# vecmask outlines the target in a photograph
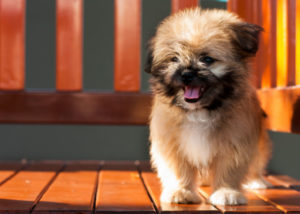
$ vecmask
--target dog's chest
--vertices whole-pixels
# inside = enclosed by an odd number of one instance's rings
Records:
[[[187,115],[187,119],[183,122],[181,131],[180,136],[180,148],[183,153],[190,163],[196,166],[204,166],[204,167],[208,166],[210,162],[214,156],[216,152],[214,148],[212,134],[212,122],[208,115],[200,112],[200,113],[191,114]]]

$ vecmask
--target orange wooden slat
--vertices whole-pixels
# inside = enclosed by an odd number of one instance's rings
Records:
[[[138,213],[155,213],[155,210],[144,186],[134,163],[120,164],[122,165],[114,164],[110,167],[110,163],[105,163],[101,170],[98,183],[98,187],[96,205],[96,213],[129,213],[133,212]]]
[[[288,51],[288,56],[287,63],[288,61],[287,74],[287,85],[290,86],[294,86],[295,84],[295,39],[296,33],[295,35],[296,27],[296,1],[299,1],[297,0],[289,0],[287,6],[288,12],[287,16],[288,16],[287,22],[288,37],[288,41],[287,46],[288,48],[287,53]]]
[[[161,185],[156,173],[154,173],[151,171],[149,163],[142,163],[140,168],[142,177],[147,188],[160,214],[161,213],[222,213],[213,206],[209,204],[205,203],[205,200],[202,196],[202,201],[204,201],[200,204],[177,204],[161,203],[160,201],[161,189]]]
[[[287,47],[286,49],[287,41],[287,0],[278,0],[277,3],[277,19],[276,23],[277,27],[276,31],[277,43],[276,42],[277,48],[277,86],[286,86],[287,84]]]
[[[262,214],[267,213],[282,213],[279,209],[275,208],[272,204],[266,202],[258,197],[253,193],[245,190],[244,192],[246,199],[247,197],[248,203],[245,205],[225,206],[218,205],[217,208],[221,210],[223,214],[224,213],[258,213]],[[212,192],[212,188],[207,186],[203,187],[200,187],[200,192],[208,198],[211,194]]]
[[[261,37],[261,45],[260,49],[262,53],[261,59],[263,59],[261,73],[262,71],[261,88],[270,88],[276,86],[276,1],[270,0],[263,0],[262,3],[262,26],[264,30]]]
[[[0,185],[6,181],[14,175],[19,170],[23,167],[24,167],[24,164],[16,162],[6,162],[8,163],[3,162],[5,163],[0,163]]]
[[[297,191],[292,189],[282,187],[278,187],[278,182],[273,179],[274,180],[266,178],[270,182],[275,186],[272,188],[256,190],[252,190],[257,196],[266,201],[273,204],[275,207],[281,210],[285,213],[300,213],[300,192]]]
[[[277,3],[277,33],[276,31],[277,45],[277,86],[281,87],[286,86],[294,85],[295,81],[295,0],[278,0]]]
[[[62,168],[63,164],[59,162],[55,163],[33,163],[27,168],[17,173],[16,175],[0,186],[0,212],[12,213],[21,212],[25,213],[29,213],[32,208],[36,203],[44,189],[46,188],[48,183],[53,179],[57,172]]]
[[[242,0],[244,1],[236,0],[228,0],[228,4],[227,2],[228,7],[228,11],[238,14],[241,18],[248,22],[252,22],[253,18],[253,9],[254,3],[253,5],[253,0]]]
[[[290,132],[296,133],[300,133],[300,103],[299,99],[300,93],[300,87],[285,87],[287,88],[266,89],[258,90],[257,93],[259,97],[262,107],[268,116],[267,123],[268,128],[275,131]]]
[[[183,9],[190,8],[198,6],[198,0],[172,0],[171,5],[171,12],[174,13],[178,12],[178,11]]]
[[[242,0],[244,1],[236,0],[229,0],[228,3],[228,11],[236,13],[240,17],[246,22],[261,25],[262,19],[262,9],[261,0]],[[252,75],[252,82],[254,86],[259,87],[260,87],[261,73],[262,61],[261,56],[262,54],[260,49],[259,49],[255,58],[251,59],[252,69],[253,70]]]
[[[295,189],[300,190],[300,181],[289,176],[285,175],[269,175],[267,178],[270,182],[274,184],[275,183],[282,186],[289,188],[291,188]]]
[[[91,213],[93,209],[94,196],[95,192],[97,176],[99,167],[100,166],[99,162],[74,162],[67,165],[65,169],[60,173],[43,196],[39,202],[34,209],[33,213],[42,213],[49,212],[53,213],[66,212],[70,212]]]
[[[141,34],[141,0],[115,0],[115,27],[114,66],[114,87],[115,91],[140,91],[140,76]]]
[[[24,88],[25,64],[25,0],[0,0],[0,89],[9,90],[20,90]]]
[[[296,1],[296,54],[296,73],[296,82],[295,80],[296,85],[300,85],[300,1]]]
[[[259,48],[253,60],[253,73],[252,71],[254,84],[257,88],[260,88],[261,87],[262,69],[262,65],[264,62],[264,58],[263,60],[262,55],[261,38],[259,41]],[[252,21],[249,21],[260,26],[262,25],[262,1],[260,0],[252,0]]]
[[[83,0],[56,0],[56,89],[62,91],[77,91],[82,89],[82,69],[83,35]]]

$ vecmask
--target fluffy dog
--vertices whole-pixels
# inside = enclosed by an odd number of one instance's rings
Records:
[[[269,184],[263,179],[262,174],[270,156],[271,146],[264,124],[265,114],[261,108],[254,89],[250,82],[250,70],[248,64],[249,59],[257,53],[259,33],[263,29],[256,25],[244,22],[235,15],[223,10],[202,10],[198,8],[183,11],[166,18],[158,27],[156,34],[151,40],[149,46],[149,57],[146,69],[151,75],[150,83],[154,96],[150,125],[151,157],[153,167],[157,170],[163,189],[160,201],[174,203],[199,203],[200,199],[197,187],[201,184],[211,184],[214,190],[210,198],[211,204],[226,205],[245,204],[246,200],[241,191],[242,184],[246,184],[251,188],[266,188]]]

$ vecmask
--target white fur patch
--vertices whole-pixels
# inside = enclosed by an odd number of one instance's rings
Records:
[[[223,64],[219,64],[217,65],[212,68],[211,67],[211,71],[215,76],[220,77],[221,77],[226,74],[226,69],[225,71],[226,66]]]
[[[214,155],[212,148],[212,142],[209,141],[208,135],[211,123],[211,120],[209,114],[206,110],[199,111],[191,112],[187,113],[187,119],[182,126],[181,133],[181,141],[180,148],[185,155],[189,162],[196,166],[207,166]]]
[[[269,187],[272,187],[272,184],[271,184],[267,181],[265,179],[261,178],[262,179],[258,179],[252,180],[249,182],[243,185],[244,188],[247,189],[265,189]]]
[[[210,202],[215,205],[233,205],[246,204],[247,202],[247,200],[240,191],[228,188],[221,188],[216,191],[210,196]]]

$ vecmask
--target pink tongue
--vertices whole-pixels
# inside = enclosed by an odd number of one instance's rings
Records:
[[[198,99],[200,95],[199,96],[200,92],[199,94],[200,90],[200,87],[197,87],[185,86],[184,98],[191,99]]]

